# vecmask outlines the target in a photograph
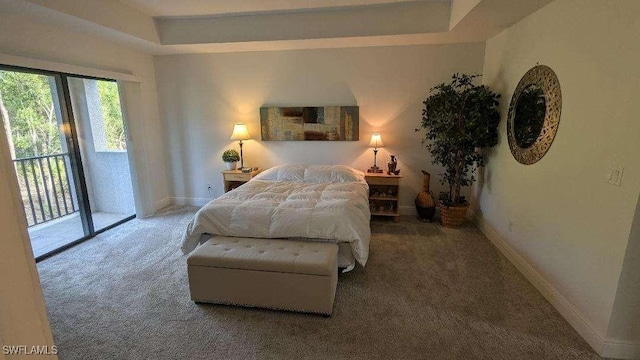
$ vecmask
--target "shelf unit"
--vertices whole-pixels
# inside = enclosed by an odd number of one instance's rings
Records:
[[[365,177],[367,182],[369,185],[369,203],[372,216],[385,216],[392,217],[395,222],[399,222],[399,213],[398,204],[401,175],[389,175],[385,173],[366,173]]]

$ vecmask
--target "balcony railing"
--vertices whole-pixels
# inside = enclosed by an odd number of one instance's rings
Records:
[[[13,160],[20,188],[25,213],[29,227],[53,220],[78,211],[76,202],[73,196],[70,179],[67,172],[69,160],[68,153],[22,158]]]

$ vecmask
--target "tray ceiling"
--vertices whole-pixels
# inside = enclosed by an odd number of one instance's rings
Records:
[[[327,0],[94,0],[90,1],[62,0],[0,0],[0,11],[26,20],[51,24],[73,31],[86,33],[136,48],[144,52],[157,55],[183,53],[265,51],[308,49],[439,44],[469,42],[483,42],[547,4],[553,0]]]
[[[382,4],[412,2],[449,2],[449,0],[267,0],[183,0],[179,1],[173,0],[120,0],[124,3],[141,11],[151,17],[177,17],[200,16],[211,16],[229,14],[270,12],[293,11],[360,6],[373,6]]]

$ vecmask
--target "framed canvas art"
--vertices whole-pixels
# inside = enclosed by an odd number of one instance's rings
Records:
[[[326,106],[324,107],[262,107],[260,111],[261,129],[262,140],[267,141],[359,141],[359,106]]]

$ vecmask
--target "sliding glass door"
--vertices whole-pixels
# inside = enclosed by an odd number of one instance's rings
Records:
[[[61,84],[60,77],[29,72],[0,70],[0,112],[20,189],[24,211],[35,257],[40,256],[85,236],[80,213],[80,205],[77,188],[71,165],[70,134],[64,130],[69,128],[63,115],[64,103],[59,91]]]
[[[84,175],[90,207],[90,213],[95,231],[101,230],[134,215],[135,209],[131,177],[127,149],[126,133],[121,108],[118,86],[116,82],[110,81],[69,77],[69,84],[74,118],[78,136],[80,152],[83,164]]]
[[[126,133],[121,112],[117,83],[108,80],[73,77],[63,74],[27,69],[0,66],[0,115],[14,164],[34,255],[39,260],[93,236],[99,232],[131,218],[135,215],[132,187],[126,145]]]

